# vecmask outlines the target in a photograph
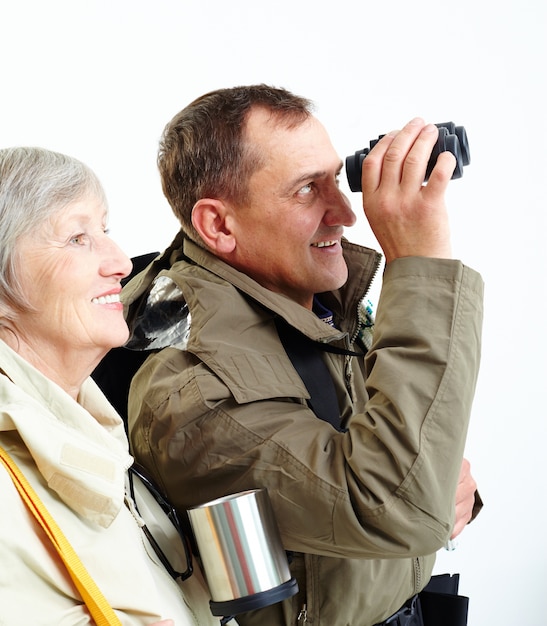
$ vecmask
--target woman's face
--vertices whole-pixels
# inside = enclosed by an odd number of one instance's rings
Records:
[[[56,369],[81,367],[86,376],[108,350],[124,343],[128,336],[128,329],[123,316],[123,306],[118,298],[121,290],[120,280],[131,272],[131,261],[108,236],[106,230],[106,211],[101,201],[91,195],[68,206],[38,226],[36,231],[19,239],[17,245],[20,262],[19,274],[24,292],[34,309],[19,314],[15,323],[19,352],[41,370],[50,367]]]

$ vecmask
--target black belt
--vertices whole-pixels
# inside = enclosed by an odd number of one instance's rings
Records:
[[[411,598],[394,614],[375,626],[423,626],[424,622],[423,621],[420,604],[419,596],[417,594]]]
[[[466,626],[467,622],[468,606],[469,598],[458,595],[459,575],[442,574],[432,577],[425,589],[418,595],[411,597],[395,614],[375,626],[424,626],[441,624],[445,626]]]

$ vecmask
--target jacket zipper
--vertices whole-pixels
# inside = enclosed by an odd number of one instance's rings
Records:
[[[417,593],[421,590],[422,576],[422,572],[421,563],[419,557],[415,557],[414,562],[415,586],[414,592]]]
[[[307,622],[307,605],[305,604],[304,603],[298,615],[297,620],[297,624],[302,624]]]
[[[363,302],[368,295],[371,285],[379,270],[382,258],[382,254],[376,252],[376,256],[374,266],[374,270],[371,278],[362,297],[358,300],[356,314],[357,324],[352,336],[350,338],[350,345],[354,344],[358,336],[359,332],[360,322],[363,321],[361,317],[361,307]]]

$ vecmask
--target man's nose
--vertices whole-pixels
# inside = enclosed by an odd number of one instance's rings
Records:
[[[356,221],[356,216],[347,197],[338,189],[336,190],[329,199],[329,204],[324,219],[325,224],[329,226],[344,226],[349,227],[354,225]]]

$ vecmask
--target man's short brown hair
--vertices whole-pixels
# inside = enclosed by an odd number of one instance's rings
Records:
[[[270,111],[274,120],[288,127],[299,125],[311,116],[312,104],[308,99],[297,96],[286,90],[261,84],[221,89],[206,94],[195,100],[176,115],[167,125],[161,138],[158,156],[158,164],[164,193],[187,236],[199,243],[201,239],[191,224],[192,209],[200,198],[215,198],[234,202],[243,201],[246,197],[248,182],[251,174],[262,166],[267,155],[262,154],[245,139],[246,121],[251,110],[260,107]]]

